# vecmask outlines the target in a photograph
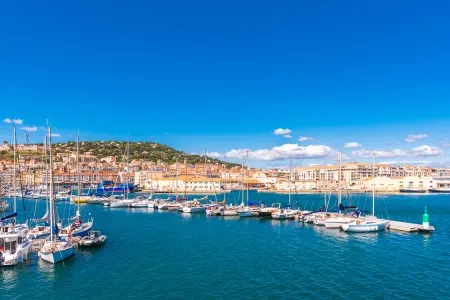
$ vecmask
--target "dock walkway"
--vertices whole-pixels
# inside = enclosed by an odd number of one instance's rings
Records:
[[[390,221],[389,229],[391,230],[407,232],[428,232],[436,230],[433,226],[429,226],[428,230],[424,228],[423,225],[419,224],[395,221]]]

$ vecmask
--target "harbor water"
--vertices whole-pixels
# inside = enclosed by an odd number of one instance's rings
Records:
[[[384,232],[365,234],[351,234],[292,221],[264,220],[256,218],[212,217],[146,209],[112,209],[98,205],[83,205],[83,214],[91,213],[96,227],[109,237],[102,248],[90,250],[77,250],[75,256],[55,266],[39,260],[36,253],[31,254],[27,263],[16,267],[0,269],[0,299],[116,299],[135,298],[158,299],[348,299],[448,299],[450,271],[450,195],[388,195],[377,197],[376,211],[379,216],[393,220],[420,223],[426,205],[431,223],[437,230],[431,234]],[[323,195],[293,195],[293,204],[308,210],[320,207],[323,203]],[[267,204],[274,202],[288,203],[288,196],[250,191],[250,200],[256,203],[263,201]],[[29,218],[44,213],[45,201],[24,200]],[[352,203],[371,211],[371,195],[352,195]],[[58,203],[58,210],[61,216],[67,216],[75,209],[70,203]],[[230,202],[240,203],[238,192],[227,196]]]

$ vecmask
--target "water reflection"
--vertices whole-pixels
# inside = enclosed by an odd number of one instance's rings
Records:
[[[18,282],[17,280],[18,278],[17,266],[12,266],[14,267],[3,267],[0,271],[0,279],[2,289],[9,290],[11,290],[15,288]]]

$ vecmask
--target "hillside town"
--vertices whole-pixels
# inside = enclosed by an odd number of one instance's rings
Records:
[[[237,165],[227,168],[224,163],[211,162],[207,157],[202,164],[194,164],[184,163],[182,156],[179,161],[174,163],[164,162],[160,160],[153,162],[140,159],[133,159],[128,162],[119,162],[115,156],[98,157],[92,153],[88,152],[79,155],[79,162],[81,174],[80,179],[83,187],[95,186],[102,181],[126,182],[137,185],[140,189],[163,193],[167,192],[212,193],[241,188],[242,184],[246,187],[262,191],[281,192],[308,192],[337,191],[340,173],[342,187],[346,190],[352,192],[365,192],[371,190],[373,185],[378,192],[398,192],[402,191],[421,192],[450,189],[450,169],[413,166],[394,166],[382,164],[370,164],[354,162],[343,162],[339,173],[339,164],[295,167],[291,170],[272,169],[268,170]],[[44,146],[34,145],[18,145],[18,165],[16,177],[21,186],[32,189],[44,185],[48,178],[42,154],[38,154]],[[72,152],[57,153],[54,156],[54,181],[57,186],[71,187],[76,184],[78,179],[77,174],[76,153]],[[4,187],[13,183],[13,159],[2,159],[0,163],[0,179]],[[8,144],[0,145],[0,151],[5,151],[11,148]]]

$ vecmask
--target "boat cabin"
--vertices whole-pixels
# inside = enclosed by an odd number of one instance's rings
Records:
[[[22,236],[12,235],[10,236],[4,236],[0,237],[0,252],[3,253],[13,254],[17,251],[16,250],[18,244],[22,244],[23,240]]]
[[[101,232],[99,231],[89,231],[88,236],[91,238],[97,238],[101,236]]]

